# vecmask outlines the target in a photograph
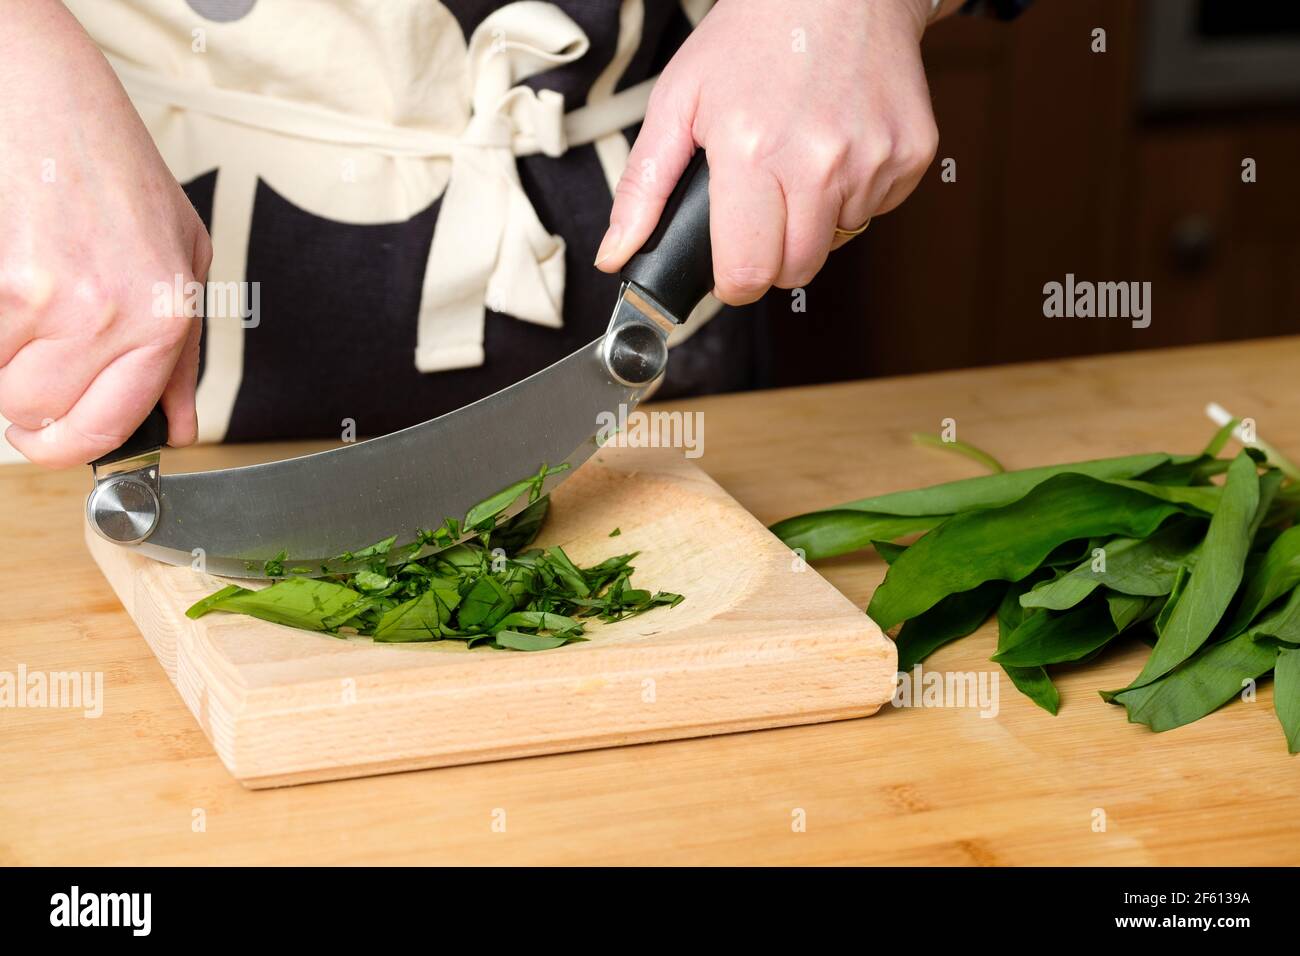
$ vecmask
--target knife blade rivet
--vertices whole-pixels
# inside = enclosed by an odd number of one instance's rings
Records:
[[[136,478],[124,476],[107,479],[97,484],[87,502],[88,517],[96,532],[106,539],[118,544],[135,544],[147,538],[155,528],[159,514],[158,496],[150,485]]]
[[[668,350],[664,337],[647,324],[629,323],[618,326],[610,332],[607,341],[605,356],[607,369],[616,380],[626,385],[636,387],[646,385],[655,380],[663,371],[667,364]]]

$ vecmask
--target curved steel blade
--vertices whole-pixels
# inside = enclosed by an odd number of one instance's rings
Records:
[[[346,551],[357,550],[396,534],[398,546],[415,540],[417,529],[436,529],[447,517],[462,519],[470,507],[546,465],[571,464],[569,469],[546,479],[547,492],[595,452],[601,412],[617,412],[620,403],[632,407],[646,391],[612,381],[602,357],[604,336],[560,361],[499,392],[427,422],[368,441],[302,457],[246,467],[161,477],[159,524],[146,541],[132,547],[149,556],[173,564],[193,564],[200,553],[209,573],[241,577],[264,577],[263,564],[285,551],[285,569],[301,566],[317,574],[322,563]]]

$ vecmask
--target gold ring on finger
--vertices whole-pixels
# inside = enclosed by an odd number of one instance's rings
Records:
[[[850,230],[841,228],[837,226],[834,231],[835,239],[851,239],[860,235],[867,229],[871,222],[871,216],[858,227]]]

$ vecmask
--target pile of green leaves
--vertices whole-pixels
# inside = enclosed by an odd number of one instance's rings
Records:
[[[540,494],[544,479],[559,470],[542,467],[536,475],[514,484],[471,509],[462,522],[449,518],[435,531],[420,531],[412,544],[394,549],[396,537],[335,558],[333,564],[349,569],[332,574],[327,563],[316,577],[284,577],[284,554],[266,563],[266,575],[281,579],[259,591],[231,585],[197,602],[186,613],[193,619],[213,611],[241,613],[279,624],[336,635],[359,634],[383,643],[454,641],[520,651],[544,650],[586,640],[584,619],[621,620],[660,606],[676,606],[683,596],[632,587],[634,553],[613,556],[590,568],[579,568],[558,545],[544,550],[528,548],[540,531],[549,508],[549,498]],[[529,504],[510,519],[502,514],[525,494]],[[310,569],[293,568],[290,573],[309,573]]]
[[[1145,666],[1126,687],[1100,692],[1104,700],[1126,707],[1129,720],[1163,731],[1195,721],[1228,702],[1254,681],[1273,673],[1275,709],[1293,754],[1300,747],[1300,526],[1293,526],[1300,500],[1294,467],[1249,448],[1232,458],[1219,457],[1237,422],[1230,422],[1200,455],[1145,454],[1007,472],[981,452],[996,474],[870,498],[781,521],[771,530],[813,560],[872,547],[891,565],[867,612],[884,629],[896,628],[900,671],[907,671],[940,647],[972,633],[992,615],[998,623],[997,661],[1017,688],[1054,715],[1061,702],[1048,668],[1090,661],[1119,639],[1143,640],[1152,647]],[[893,543],[922,531],[911,545]]]

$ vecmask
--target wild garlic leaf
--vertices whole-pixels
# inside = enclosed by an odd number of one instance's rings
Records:
[[[1246,629],[1262,611],[1283,595],[1300,584],[1300,526],[1294,526],[1282,532],[1270,545],[1260,565],[1246,583],[1241,601],[1227,628],[1228,635],[1234,635]]]
[[[972,460],[994,473],[1003,473],[1006,469],[996,458],[984,450],[963,441],[947,439],[941,436],[928,433],[913,433],[912,440],[916,443],[959,454]]]
[[[953,514],[1004,507],[1016,501],[1047,480],[1062,474],[1080,474],[1102,479],[1136,479],[1163,466],[1191,461],[1192,457],[1151,454],[1079,462],[1000,473],[856,500],[830,509],[795,516],[772,525],[771,530],[791,548],[801,548],[809,560],[835,556],[866,548],[873,539],[887,541],[936,527]],[[1212,489],[1207,493],[1194,492],[1198,502],[1205,503],[1218,489]]]
[[[1054,549],[1044,560],[1042,566],[1053,569],[1064,568],[1069,569],[1076,565],[1085,558],[1092,557],[1094,549],[1103,545],[1108,539],[1104,537],[1084,538],[1066,542]]]
[[[1187,506],[1211,516],[1218,508],[1224,490],[1217,485],[1189,486],[1170,486],[1135,480],[1114,479],[1109,483],[1141,492],[1168,502]]]
[[[1207,640],[1227,609],[1241,581],[1251,540],[1251,526],[1261,499],[1256,462],[1243,452],[1229,468],[1219,509],[1209,524],[1198,560],[1184,591],[1163,624],[1157,644],[1141,672],[1129,687],[1139,687],[1167,673],[1198,650]]]
[[[235,585],[228,585],[200,600],[187,609],[186,616],[192,619],[197,619],[215,608],[228,598],[241,593],[251,593],[248,589]]]
[[[1038,706],[1054,716],[1059,713],[1060,703],[1060,694],[1045,667],[1017,667],[1009,665],[1001,665],[1014,686]]]
[[[360,598],[360,593],[335,582],[306,578],[286,578],[258,591],[242,589],[208,605],[207,610],[234,611],[279,624],[319,631],[327,629],[323,622]]]
[[[465,528],[474,529],[494,518],[509,507],[532,487],[532,478],[511,485],[491,497],[476,505],[466,514],[463,524]]]
[[[550,501],[549,497],[543,497],[530,504],[518,513],[492,530],[490,540],[491,546],[502,548],[507,553],[512,554],[527,548],[539,534],[548,514]]]
[[[437,640],[442,639],[444,629],[451,619],[451,613],[460,599],[458,592],[431,588],[419,596],[405,602],[384,614],[372,634],[374,641],[390,643]]]
[[[546,556],[550,561],[553,569],[558,577],[573,594],[583,597],[591,595],[591,588],[582,574],[559,545],[546,551]]]
[[[1028,697],[1038,706],[1054,716],[1059,712],[1060,701],[1059,692],[1043,666],[1018,667],[1002,664],[1003,670],[1019,691]],[[1009,585],[997,609],[997,616],[999,636],[997,647],[999,651],[1006,645],[1010,636],[1032,615],[1044,613],[1035,609],[1024,609],[1019,602],[1020,595],[1033,584],[1033,577]]]
[[[950,595],[925,612],[905,622],[895,641],[898,653],[898,671],[908,671],[942,646],[972,633],[987,620],[996,607],[1006,589],[1005,582],[995,581],[986,583],[970,591]]]
[[[1164,520],[1180,512],[1182,507],[1085,475],[1068,473],[1049,478],[1018,501],[1000,508],[957,515],[914,543],[895,561],[871,601],[867,612],[884,630],[921,613],[949,594],[970,590],[988,580],[1018,581],[1033,571],[1058,546],[1067,541],[1103,535],[1143,537],[1152,533]]]
[[[1210,458],[1203,456],[1183,456],[1140,476],[1140,480],[1159,485],[1170,486],[1202,486],[1211,484],[1211,479],[1227,472],[1232,462],[1233,458]],[[1263,468],[1268,465],[1267,456],[1257,449],[1247,446],[1241,450]]]
[[[431,557],[436,567],[444,568],[448,574],[456,574],[480,571],[485,567],[487,560],[485,552],[480,548],[465,544],[460,544],[441,551]]]
[[[1258,641],[1300,646],[1300,588],[1292,591],[1286,601],[1275,609],[1267,613],[1246,632]]]
[[[1217,430],[1202,453],[1202,457],[1212,459],[1217,458],[1232,436],[1237,427],[1240,423],[1240,419],[1232,418]]]
[[[462,599],[457,616],[458,625],[463,628],[480,628],[486,630],[491,630],[514,609],[514,600],[499,581],[489,575],[485,575],[478,578]]]
[[[385,605],[385,599],[370,595],[364,595],[356,601],[343,607],[338,611],[321,619],[322,630],[333,632],[346,625],[351,625],[359,618],[376,609],[382,610]]]
[[[1300,648],[1280,648],[1275,663],[1274,692],[1274,702],[1275,712],[1283,728],[1287,740],[1289,753],[1294,754],[1300,752]]]
[[[851,510],[901,516],[941,516],[1002,507],[1018,500],[1047,480],[1065,473],[1090,476],[1099,479],[1121,479],[1136,478],[1157,467],[1179,459],[1169,455],[1157,453],[1110,458],[1019,470],[955,481],[925,488],[870,497],[846,503],[830,510]]]
[[[1091,601],[1083,605],[1064,612],[1045,611],[1029,616],[1001,642],[992,660],[1003,665],[1029,668],[1080,660],[1104,646],[1118,634],[1107,604],[1103,601]]]
[[[1099,587],[1106,587],[1125,594],[1155,597],[1169,594],[1178,568],[1192,564],[1206,529],[1206,521],[1195,518],[1173,520],[1148,538],[1113,538],[1101,545],[1101,555],[1090,555],[1067,575],[1031,590],[1021,598],[1022,605],[1060,610],[1073,607]]]
[[[353,576],[351,582],[358,590],[365,592],[376,592],[386,590],[392,583],[392,579],[387,576],[363,568]]]
[[[887,564],[891,564],[906,550],[907,546],[895,544],[887,541],[877,540],[873,540],[869,543]]]
[[[335,557],[334,562],[348,564],[356,562],[385,557],[389,552],[396,540],[396,534],[381,541],[354,552],[345,552]]]
[[[1274,502],[1278,496],[1284,476],[1280,471],[1274,468],[1270,468],[1259,475],[1259,501],[1249,530],[1252,546],[1256,545],[1256,540],[1262,537],[1262,529],[1269,522]]]
[[[522,651],[532,651],[552,649],[568,644],[570,639],[565,637],[535,634],[530,634],[509,630],[503,630],[496,633],[494,640],[496,644],[503,648]]]
[[[1148,597],[1107,590],[1105,597],[1112,622],[1117,633],[1122,633],[1137,624],[1154,618],[1166,602],[1163,596]]]
[[[1161,732],[1192,722],[1210,713],[1242,692],[1243,682],[1257,679],[1273,668],[1278,649],[1256,641],[1247,633],[1203,649],[1170,672],[1150,683],[1113,694],[1111,700],[1126,707],[1129,721],[1148,725],[1154,731]]]
[[[889,541],[906,535],[930,530],[947,519],[947,515],[915,516],[900,516],[871,513],[846,509],[839,509],[801,515],[777,523],[769,529],[791,549],[802,549],[807,560],[817,560],[865,549],[875,540]]]
[[[571,632],[582,633],[582,624],[577,619],[557,613],[541,611],[516,611],[506,616],[498,625],[503,628],[510,629],[526,628],[551,631],[557,634],[563,634]]]
[[[528,494],[530,504],[540,500],[540,493],[544,480],[551,475],[567,470],[569,466],[566,462],[552,469],[543,464],[536,475],[513,484],[472,507],[467,513],[463,523],[465,529],[480,530],[487,526],[512,505],[519,497]]]
[[[1185,565],[1177,569],[1171,590],[1154,621],[1153,628],[1157,637],[1164,632],[1172,615],[1190,580],[1191,572],[1191,566]]]

